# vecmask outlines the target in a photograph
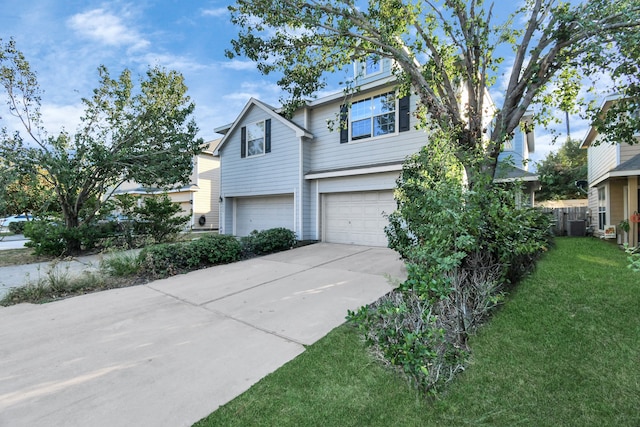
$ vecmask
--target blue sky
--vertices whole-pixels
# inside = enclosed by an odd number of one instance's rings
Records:
[[[89,96],[98,83],[97,66],[105,64],[114,77],[127,67],[135,74],[143,75],[149,65],[158,65],[181,72],[185,77],[190,96],[196,105],[195,119],[200,129],[200,136],[207,140],[220,137],[212,129],[233,121],[250,97],[255,97],[271,105],[277,105],[281,93],[273,78],[261,76],[251,61],[227,59],[223,54],[238,30],[229,22],[228,2],[209,1],[147,0],[130,1],[54,0],[0,0],[0,36],[5,42],[12,36],[37,74],[42,90],[42,110],[46,128],[53,134],[63,126],[70,131],[74,131],[82,112],[81,98]],[[532,156],[534,160],[543,158],[554,146],[549,145],[551,139],[543,129],[536,129],[536,153]],[[586,132],[586,124],[574,117],[572,121],[572,136],[582,138]],[[13,125],[4,108],[0,114],[5,120],[2,125]]]

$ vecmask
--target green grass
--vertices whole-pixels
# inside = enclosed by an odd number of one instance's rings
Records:
[[[9,306],[25,302],[37,304],[41,304],[80,295],[111,289],[132,286],[143,282],[137,277],[118,277],[98,272],[85,272],[79,275],[71,275],[64,269],[54,265],[46,268],[42,274],[37,279],[29,281],[25,286],[11,288],[6,295],[0,299],[0,306]]]
[[[640,426],[640,274],[628,270],[625,254],[612,244],[588,238],[558,238],[556,247],[543,257],[536,272],[520,284],[507,299],[505,304],[471,341],[472,356],[465,372],[459,376],[443,394],[434,399],[421,397],[392,372],[372,360],[354,328],[341,326],[312,346],[304,353],[255,385],[245,393],[199,422],[197,426],[507,426]]]
[[[33,254],[33,249],[29,248],[25,248],[23,249],[9,249],[0,251],[0,267],[16,265],[21,265],[33,263],[46,262],[53,260],[55,257],[47,256],[37,256]]]

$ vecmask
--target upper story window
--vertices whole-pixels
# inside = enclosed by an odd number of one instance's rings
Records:
[[[393,133],[395,133],[396,125],[396,101],[394,92],[391,92],[354,102],[351,107],[350,115],[351,127],[351,140],[356,140]]]
[[[259,122],[246,127],[247,136],[246,134],[246,151],[248,157],[260,155],[264,154],[264,122]]]
[[[513,151],[514,146],[513,143],[513,138],[509,138],[511,139],[506,139],[503,143],[503,151]]]
[[[365,63],[364,70],[366,76],[379,73],[382,71],[381,60],[380,58],[376,58],[371,56],[367,58]]]
[[[341,129],[340,142],[343,143],[392,134],[409,130],[409,113],[410,105],[408,96],[397,100],[395,92],[389,92],[357,100],[349,106],[342,106],[341,113]]]
[[[271,119],[266,119],[266,120],[244,126],[241,129],[241,157],[254,157],[262,155],[271,151]]]
[[[383,73],[383,58],[373,55],[369,55],[366,59],[355,61],[354,66],[355,77],[358,78],[358,77],[363,78]]]

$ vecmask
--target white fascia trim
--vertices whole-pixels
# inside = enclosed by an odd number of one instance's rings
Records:
[[[589,183],[589,187],[592,188],[597,186],[604,181],[610,178],[611,176],[610,172],[609,172],[602,175],[598,178]]]
[[[372,167],[334,171],[322,172],[309,174],[305,175],[305,179],[309,180],[316,179],[321,179],[328,178],[349,176],[364,175],[376,173],[380,173],[398,171],[402,171],[402,164],[398,164],[396,165],[374,166]]]
[[[629,170],[627,171],[621,171],[609,172],[601,176],[589,184],[589,187],[594,187],[607,180],[611,178],[616,178],[632,176],[640,176],[640,170]]]
[[[532,182],[539,181],[539,176],[535,175],[537,176],[516,177],[508,178],[504,178],[494,179],[494,182],[498,183],[515,182],[519,181],[526,182]]]
[[[285,191],[275,192],[263,192],[265,191],[256,192],[246,191],[248,192],[239,191],[234,192],[225,192],[224,198],[241,198],[254,197],[289,196],[293,196],[295,193]]]

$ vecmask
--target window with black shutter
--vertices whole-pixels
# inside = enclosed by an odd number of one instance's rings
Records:
[[[389,92],[382,94],[354,101],[350,106],[342,105],[340,111],[340,143],[344,143],[403,132],[410,130],[410,97],[406,96],[397,100],[395,92]]]

